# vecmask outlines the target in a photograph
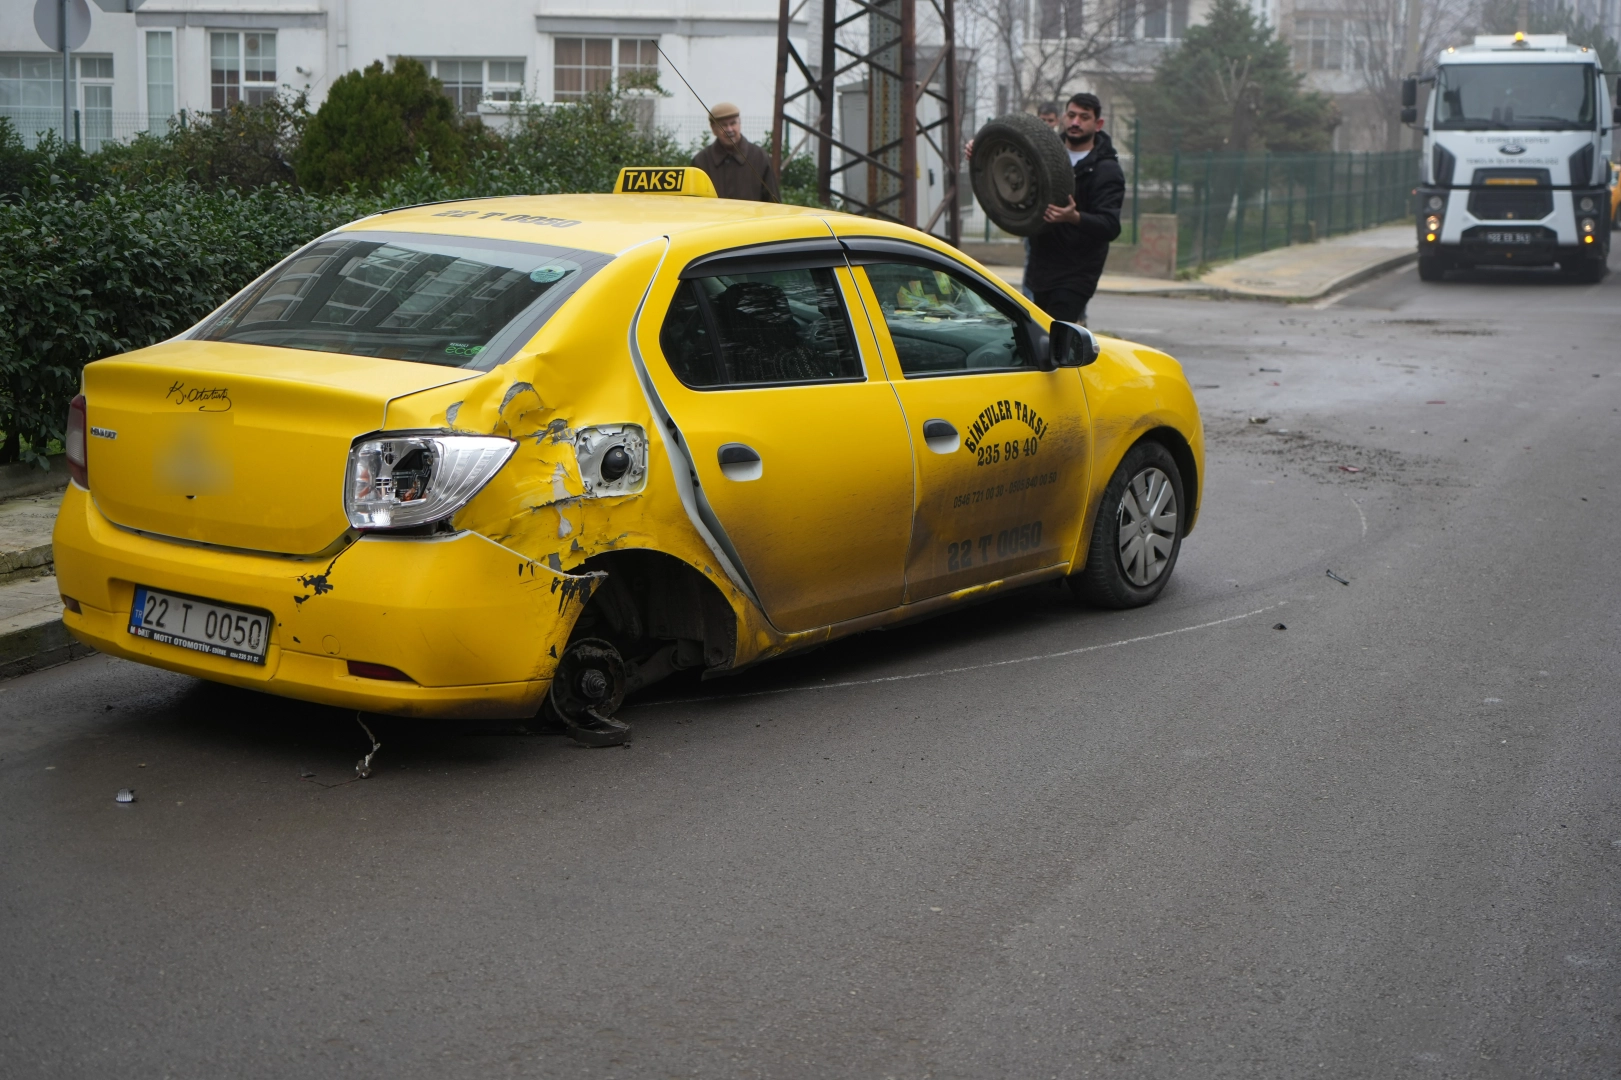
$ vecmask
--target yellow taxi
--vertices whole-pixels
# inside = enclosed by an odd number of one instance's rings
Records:
[[[322,236],[283,260],[195,327],[166,342],[88,365],[68,418],[71,484],[54,530],[55,559],[70,632],[101,652],[214,681],[362,711],[428,717],[530,717],[545,708],[580,742],[622,742],[629,730],[613,715],[625,695],[683,668],[713,674],[1049,579],[1067,578],[1081,598],[1115,608],[1151,602],[1165,586],[1199,507],[1204,451],[1200,414],[1178,363],[1164,353],[1051,320],[971,259],[917,230],[814,208],[718,200],[701,171],[625,169],[615,194],[484,199],[419,206],[373,215]]]

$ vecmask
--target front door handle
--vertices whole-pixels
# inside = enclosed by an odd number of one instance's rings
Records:
[[[948,421],[936,418],[925,421],[922,431],[925,443],[934,452],[940,454],[954,453],[960,447],[960,438],[957,429]]]
[[[718,461],[722,474],[727,478],[734,481],[745,482],[759,479],[763,472],[763,463],[761,457],[753,448],[741,443],[727,443],[720,446],[718,452]]]

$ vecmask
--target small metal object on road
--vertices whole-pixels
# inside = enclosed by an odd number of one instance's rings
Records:
[[[1248,418],[1248,423],[1254,425],[1263,425],[1269,422],[1271,418],[1268,416],[1252,416]]]
[[[1287,630],[1286,624],[1279,622],[1274,624],[1272,628],[1275,630]]]
[[[300,769],[299,774],[300,779],[309,779],[315,777],[315,772],[306,767]]]
[[[1349,586],[1350,581],[1342,577],[1331,570],[1326,571],[1327,576],[1343,585]]]
[[[1341,471],[1354,474],[1363,472],[1365,467],[1340,464],[1338,467]]]
[[[136,797],[134,789],[125,788],[119,790],[115,796],[115,802],[122,804],[128,804],[136,802]]]

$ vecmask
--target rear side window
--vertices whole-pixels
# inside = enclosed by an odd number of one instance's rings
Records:
[[[489,368],[510,358],[583,283],[612,258],[602,254],[542,245],[470,238],[365,231],[327,236],[309,245],[204,324],[197,335],[202,339],[378,357],[458,367]]]
[[[827,267],[694,278],[680,283],[661,331],[661,347],[674,373],[687,387],[711,389],[859,380],[865,377],[833,271]]]

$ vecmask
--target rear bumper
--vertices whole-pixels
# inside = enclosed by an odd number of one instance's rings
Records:
[[[76,638],[104,653],[210,680],[343,708],[420,717],[527,717],[537,709],[589,588],[562,587],[581,580],[550,571],[475,533],[437,539],[362,538],[328,563],[261,555],[163,540],[121,529],[104,518],[87,492],[70,484],[52,536],[60,590],[80,603],[81,613],[65,612],[64,623]],[[137,584],[271,611],[274,619],[266,661],[260,665],[202,654],[136,637],[126,630]],[[392,666],[415,681],[397,682],[350,676],[349,660]],[[327,588],[318,593],[299,579],[324,574]]]

